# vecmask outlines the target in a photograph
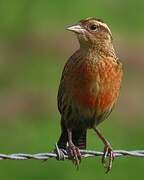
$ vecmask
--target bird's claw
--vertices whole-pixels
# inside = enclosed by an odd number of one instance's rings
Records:
[[[80,162],[81,164],[82,157],[81,159],[81,154],[79,148],[77,147],[73,144],[69,144],[69,148],[71,159],[72,157],[72,161],[74,164],[75,165],[77,166],[78,169]]]
[[[104,153],[102,159],[102,164],[103,164],[105,168],[107,168],[106,174],[107,173],[108,173],[112,167],[112,163],[114,159],[114,153],[112,147],[111,148],[110,144],[106,144],[104,149]],[[109,156],[109,163],[107,167],[106,163],[106,157]]]

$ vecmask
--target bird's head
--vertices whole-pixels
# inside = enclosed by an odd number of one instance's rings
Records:
[[[101,43],[103,44],[106,43],[111,43],[112,41],[112,34],[109,28],[105,22],[103,20],[95,18],[87,18],[79,21],[78,23],[68,27],[67,30],[71,31],[76,33],[80,42],[81,45],[90,45],[94,46]]]

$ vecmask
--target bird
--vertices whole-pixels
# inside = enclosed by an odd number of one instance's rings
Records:
[[[58,109],[61,115],[61,135],[59,139],[57,144],[60,149],[66,149],[67,144],[68,142],[70,155],[73,163],[78,167],[82,159],[80,149],[86,149],[86,137],[88,129],[93,129],[104,144],[104,152],[102,158],[102,163],[105,168],[107,173],[111,169],[114,158],[114,152],[109,142],[102,134],[98,129],[97,126],[107,118],[111,113],[118,98],[121,86],[122,76],[122,64],[116,54],[114,49],[113,42],[112,34],[110,29],[106,23],[102,19],[89,17],[81,20],[77,23],[73,25],[68,27],[67,30],[75,33],[78,39],[80,45],[78,50],[69,58],[64,67],[62,74],[58,91],[57,99],[58,105]],[[106,161],[107,156],[110,158],[107,166]]]

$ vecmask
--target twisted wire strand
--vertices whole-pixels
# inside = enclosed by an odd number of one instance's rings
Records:
[[[0,160],[4,160],[8,159],[13,160],[24,160],[33,159],[40,160],[44,160],[44,161],[49,159],[50,158],[56,158],[58,160],[72,159],[70,157],[68,147],[66,150],[62,150],[58,148],[57,143],[55,146],[55,150],[49,153],[39,153],[35,154],[17,153],[11,154],[5,155],[7,154],[0,154]],[[114,150],[114,153],[115,157],[128,156],[144,157],[144,150],[133,150],[129,151],[123,150]],[[82,158],[86,158],[96,156],[102,156],[103,154],[103,152],[96,151],[90,150],[80,150],[81,154],[82,154]]]

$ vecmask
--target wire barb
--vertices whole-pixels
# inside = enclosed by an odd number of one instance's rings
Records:
[[[0,154],[0,160],[4,160],[8,159],[13,160],[26,160],[30,159],[43,160],[48,160],[50,158],[56,158],[57,160],[61,160],[70,159],[69,154],[68,147],[66,150],[60,149],[58,147],[56,143],[55,148],[55,150],[49,153],[43,153],[31,154],[21,153],[7,154],[9,155],[4,154]],[[114,150],[114,153],[115,157],[128,156],[144,157],[144,150],[133,150],[129,151],[123,150]],[[95,156],[102,156],[103,154],[103,152],[96,151],[90,150],[80,150],[81,155],[82,153],[82,158],[87,158]]]

